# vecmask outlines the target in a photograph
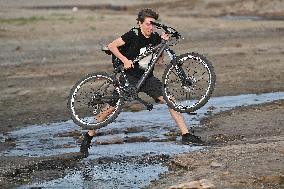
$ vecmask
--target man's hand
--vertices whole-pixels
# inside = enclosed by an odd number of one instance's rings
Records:
[[[169,35],[167,33],[163,32],[161,36],[162,39],[167,40],[169,39]]]
[[[132,61],[127,59],[128,60],[123,62],[124,64],[124,69],[127,69],[125,70],[132,68],[134,68],[133,62]]]

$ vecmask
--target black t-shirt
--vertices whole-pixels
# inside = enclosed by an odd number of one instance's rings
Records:
[[[154,46],[160,43],[161,42],[161,38],[159,34],[155,32],[152,33],[149,38],[146,38],[141,32],[140,28],[132,28],[131,30],[121,36],[122,40],[126,43],[124,45],[120,47],[120,52],[126,57],[130,60],[134,60],[135,58],[139,56],[139,54],[145,50],[146,50],[146,48],[150,46]],[[133,68],[126,70],[125,72],[136,77],[141,77],[143,74],[145,70],[140,67],[139,63],[135,63]]]

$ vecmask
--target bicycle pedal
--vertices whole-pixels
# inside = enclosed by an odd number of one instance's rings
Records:
[[[147,110],[151,111],[153,109],[153,105],[151,104],[147,104],[146,106]]]
[[[197,113],[193,112],[187,112],[187,114],[192,115],[197,115]]]

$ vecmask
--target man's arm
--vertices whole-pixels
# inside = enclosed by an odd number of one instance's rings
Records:
[[[121,37],[119,38],[118,38],[112,42],[108,45],[109,50],[118,58],[123,62],[125,70],[126,69],[130,69],[128,68],[134,67],[133,64],[134,63],[130,60],[128,60],[123,54],[122,55],[118,49],[118,47],[119,47],[125,44],[125,43]]]

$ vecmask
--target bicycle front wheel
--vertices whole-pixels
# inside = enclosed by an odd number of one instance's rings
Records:
[[[166,69],[163,76],[164,92],[164,98],[168,106],[173,109],[179,112],[184,113],[188,113],[196,111],[207,103],[213,91],[215,84],[216,78],[213,67],[211,62],[201,55],[196,53],[187,53],[177,57],[178,63],[176,64],[170,64]]]
[[[92,73],[82,78],[75,84],[71,90],[70,95],[68,101],[68,107],[71,113],[71,117],[76,124],[86,129],[97,129],[105,126],[110,123],[116,119],[121,110],[122,105],[123,101],[120,89],[119,84],[116,79],[110,76],[106,73]]]

